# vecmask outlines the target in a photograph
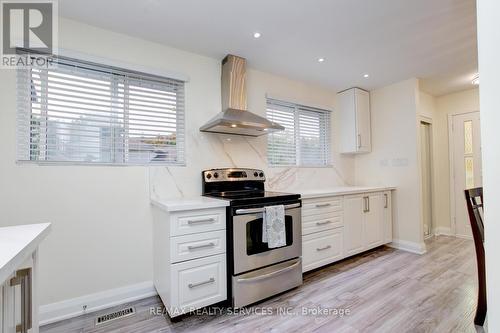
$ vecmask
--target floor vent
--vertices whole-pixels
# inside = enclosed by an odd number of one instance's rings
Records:
[[[120,319],[131,316],[135,314],[135,308],[133,307],[127,307],[129,308],[122,309],[118,311],[100,316],[96,318],[95,323],[96,326],[111,322],[115,320]]]

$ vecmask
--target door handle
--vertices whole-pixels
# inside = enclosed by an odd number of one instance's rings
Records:
[[[365,213],[369,212],[369,202],[368,204],[369,197],[363,197],[364,202],[363,205],[364,203],[363,212]]]
[[[257,208],[241,209],[237,209],[235,212],[236,215],[246,214],[261,213],[265,212],[265,208],[263,207],[261,208]],[[285,205],[284,208],[286,210],[300,207],[301,204],[300,203],[296,203],[296,204]]]
[[[206,244],[194,246],[187,246],[188,250],[201,249],[199,248],[214,247],[215,245],[215,243],[211,242]]]
[[[250,282],[257,281],[269,278],[271,278],[282,273],[289,271],[295,268],[301,264],[301,260],[299,257],[294,263],[284,268],[265,274],[253,277],[245,278],[240,278],[236,281],[241,282]]]
[[[362,146],[362,143],[361,134],[358,134],[358,148],[359,150]]]
[[[385,200],[384,208],[388,208],[388,194],[384,194]]]

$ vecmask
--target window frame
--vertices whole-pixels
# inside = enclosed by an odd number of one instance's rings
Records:
[[[36,67],[21,68],[17,69],[18,86],[16,91],[18,100],[17,104],[16,145],[16,163],[21,164],[56,165],[114,166],[186,166],[186,136],[185,93],[187,80],[156,75],[125,68],[62,56],[51,56],[54,64],[74,67],[102,73],[109,76],[110,94],[110,106],[117,101],[115,94],[118,90],[118,83],[126,82],[129,86],[135,82],[140,82],[145,85],[155,86],[155,84],[166,87],[172,86],[172,92],[176,92],[175,121],[175,145],[176,156],[175,160],[166,160],[157,161],[144,159],[135,163],[129,159],[130,150],[129,143],[132,136],[130,127],[131,123],[128,119],[130,115],[129,107],[122,103],[119,116],[124,118],[120,126],[123,131],[122,142],[110,142],[110,161],[89,161],[65,159],[67,160],[33,159],[31,145],[33,105],[31,100],[22,100],[19,95],[25,90],[23,95],[31,95],[33,91],[33,81],[29,82],[32,77],[32,72]],[[48,121],[42,126],[38,125],[40,130],[46,137],[41,140],[47,140]],[[25,83],[27,87],[20,84],[20,75],[27,75],[28,79]],[[25,49],[17,49],[19,54],[38,53]],[[123,85],[123,101],[131,96],[125,92],[127,88]],[[47,108],[49,104],[47,100],[41,103],[40,108]],[[21,115],[28,116],[28,120],[21,121]],[[155,126],[153,118],[148,126]],[[118,154],[123,154],[123,159],[117,158]],[[44,154],[50,151],[50,149],[44,148]],[[110,140],[116,140],[116,136],[112,135]],[[51,71],[50,67],[40,69]],[[43,111],[40,116],[43,120]],[[82,116],[88,114],[82,112]],[[164,123],[158,122],[158,126]],[[78,134],[72,137],[78,138]],[[116,148],[121,146],[122,150]],[[66,74],[62,71],[58,73]],[[114,116],[109,116],[110,120]]]
[[[267,162],[269,167],[287,167],[310,168],[326,168],[331,167],[332,158],[331,154],[332,150],[332,123],[331,110],[318,108],[272,98],[266,96],[266,116],[269,120],[270,114],[270,108],[274,105],[289,108],[294,120],[293,137],[295,153],[295,164],[283,164],[273,163],[269,153],[270,149],[271,141],[274,137],[273,133],[268,134],[267,143]],[[322,159],[324,163],[305,163],[303,157],[304,152],[302,150],[301,137],[301,114],[316,113],[323,117],[324,126],[323,130],[319,128],[319,140],[324,142],[320,147],[324,150],[323,155],[318,157],[318,160]],[[281,111],[285,113],[289,111]],[[322,123],[320,119],[320,127]]]

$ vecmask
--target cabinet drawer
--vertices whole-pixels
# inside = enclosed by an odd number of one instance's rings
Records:
[[[174,213],[171,214],[171,236],[176,236],[188,234],[199,233],[208,231],[221,230],[225,229],[226,225],[226,219],[225,208],[219,209],[199,210]]]
[[[222,301],[226,300],[227,296],[226,255],[222,254],[205,258],[192,260],[172,265],[171,296],[172,301],[171,305],[170,314],[173,316],[192,311],[198,308],[206,306]]]
[[[342,211],[342,197],[329,197],[327,198],[316,199],[308,200],[303,200],[302,215],[303,217],[334,212]]]
[[[318,218],[305,220],[302,221],[302,235],[306,235],[318,232],[337,228],[343,226],[343,219],[341,215],[335,216],[327,215],[325,216],[318,216]]]
[[[336,229],[303,236],[303,270],[304,272],[342,259],[343,239],[343,228],[338,228]]]
[[[226,230],[221,230],[219,231],[215,231],[189,235],[178,236],[170,238],[171,262],[174,263],[209,256],[226,252]]]
[[[333,219],[335,218],[342,217],[343,215],[343,211],[338,211],[336,212],[330,212],[322,213],[314,215],[303,216],[302,218],[302,222],[304,223],[311,222],[319,220]]]

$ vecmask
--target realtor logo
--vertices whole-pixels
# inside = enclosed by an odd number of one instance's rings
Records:
[[[57,49],[57,3],[51,0],[41,1],[26,1],[0,1],[0,16],[2,21],[1,28],[1,43],[2,67],[9,67],[22,65],[26,65],[24,62],[20,64],[17,49],[21,48],[30,50],[32,59],[34,53],[39,57],[45,57],[56,53]]]

